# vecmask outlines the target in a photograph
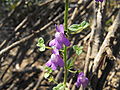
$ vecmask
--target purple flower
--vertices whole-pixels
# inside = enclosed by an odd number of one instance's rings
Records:
[[[78,87],[82,85],[84,87],[86,87],[88,83],[88,78],[85,77],[83,72],[80,72],[77,78],[76,86]]]
[[[51,42],[50,40],[49,46],[54,46],[58,49],[61,49],[63,46],[63,44],[67,46],[70,46],[70,42],[69,41],[64,34],[64,28],[62,24],[58,25],[60,26],[55,25],[56,27],[55,40],[54,38]]]
[[[56,31],[59,32],[63,33],[64,35],[64,28],[62,24],[58,25],[60,26],[55,25],[56,27]]]
[[[52,41],[49,42],[49,46],[53,47],[52,46],[54,47],[54,50],[52,51],[53,55],[52,53],[50,60],[46,63],[47,66],[53,68],[51,69],[56,70],[58,66],[61,67],[65,66],[64,65],[63,59],[61,58],[59,54],[59,50],[63,47],[63,45],[69,46],[70,44],[69,40],[67,39],[64,33],[64,28],[62,24],[58,25],[60,26],[54,25],[56,26],[56,30],[55,37]]]
[[[63,44],[67,46],[70,46],[70,43],[68,39],[66,38],[64,34],[60,32],[56,32],[55,35],[55,39],[61,44]]]
[[[103,2],[103,0],[96,0],[97,2],[101,1],[99,2]]]
[[[61,49],[62,47],[62,43],[60,43],[55,39],[53,39],[53,40],[49,42],[49,46],[53,46],[57,48],[57,49]]]
[[[53,51],[53,55],[52,53],[50,60],[46,63],[47,66],[52,68],[52,70],[56,70],[58,66],[61,67],[65,66],[64,65],[63,59],[60,57],[58,49],[55,48]]]

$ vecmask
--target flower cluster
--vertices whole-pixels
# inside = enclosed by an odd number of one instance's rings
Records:
[[[96,0],[97,2],[101,1],[99,2],[103,2],[103,0]]]
[[[51,58],[50,59],[46,64],[47,66],[53,68],[51,69],[56,70],[58,66],[61,67],[65,66],[64,65],[63,59],[61,57],[59,53],[59,50],[63,48],[63,45],[69,46],[70,44],[69,40],[67,39],[64,33],[64,28],[62,24],[58,26],[56,24],[56,30],[55,37],[51,42],[50,40],[49,46],[53,47],[54,48],[52,52]]]
[[[88,83],[88,78],[86,78],[83,72],[80,72],[77,78],[76,86],[78,87],[82,85],[84,87],[86,87]]]
[[[50,60],[46,63],[47,66],[53,68],[51,69],[56,70],[58,66],[61,67],[65,66],[64,65],[63,59],[60,57],[58,49],[54,49],[53,51],[53,55],[52,53]]]
[[[62,24],[58,26],[56,24],[56,30],[55,37],[51,42],[50,40],[49,46],[53,46],[57,48],[59,51],[63,46],[63,44],[67,46],[71,45],[70,44],[69,40],[65,37],[64,30],[64,28]]]

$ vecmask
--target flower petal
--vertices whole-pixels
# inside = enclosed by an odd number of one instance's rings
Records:
[[[68,46],[70,46],[70,41],[66,38],[63,39],[65,45]]]
[[[103,0],[96,0],[97,2],[101,1],[99,2],[103,2]]]
[[[61,67],[65,66],[64,65],[63,59],[59,56],[61,55],[52,54],[50,59],[46,64],[47,66],[52,68],[52,70],[56,70],[58,66]]]
[[[56,43],[55,46],[59,51],[63,46],[63,45],[60,41],[59,43],[56,39]]]
[[[81,86],[81,83],[80,82],[76,82],[75,84],[77,87]]]
[[[63,44],[67,46],[70,46],[70,42],[69,41],[65,36],[63,33],[57,32],[55,33],[55,37],[58,42]]]
[[[52,54],[50,59],[52,63],[53,62],[56,62],[56,55],[54,54]]]
[[[54,54],[59,55],[59,50],[56,48],[54,48],[52,52]]]
[[[78,88],[81,84],[83,87],[86,87],[88,83],[88,78],[86,78],[83,72],[80,72],[77,78],[77,81],[76,84]]]
[[[60,55],[58,55],[58,62],[57,62],[60,67],[63,67],[64,66],[64,62],[62,58],[61,59]]]
[[[56,43],[54,38],[53,41],[52,39],[49,43],[49,46],[54,46]]]
[[[49,46],[55,46],[58,50],[62,48],[62,43],[60,43],[55,39],[53,39],[53,40],[49,42]]]
[[[84,86],[82,87],[86,87],[88,83],[88,78],[85,78],[85,82],[81,84]]]
[[[57,67],[53,62],[51,66],[52,70],[56,70],[57,68]]]
[[[46,64],[46,66],[50,67],[52,63],[50,59]]]
[[[63,33],[64,35],[64,28],[62,24],[58,25],[60,26],[55,25],[56,27],[56,31],[59,32]]]
[[[57,41],[62,43],[63,42],[63,38],[65,38],[64,34],[60,33],[61,32],[56,32],[55,35],[55,37]]]

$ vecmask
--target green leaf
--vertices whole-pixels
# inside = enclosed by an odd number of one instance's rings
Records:
[[[83,21],[80,26],[84,29],[88,27],[89,25],[89,23],[85,21]]]
[[[71,34],[76,34],[81,32],[81,31],[89,26],[89,23],[85,21],[84,21],[80,24],[74,24],[68,27],[69,30]]]
[[[71,31],[77,31],[83,28],[79,26],[81,25],[79,24],[75,24],[71,25],[68,29]]]
[[[73,48],[77,55],[80,55],[83,51],[83,46],[80,46],[74,45]]]
[[[38,43],[43,43],[44,45],[44,40],[41,36],[38,40]]]
[[[53,90],[64,90],[65,89],[65,85],[62,83],[58,84],[55,88],[54,86]]]
[[[44,43],[44,40],[41,36],[38,40],[37,46],[38,46],[40,51],[43,52],[41,51],[45,51],[45,47],[46,47]]]
[[[39,50],[42,51],[40,52],[45,51],[45,44],[41,44]]]
[[[67,60],[67,69],[71,69],[73,67],[74,63],[74,62],[73,58],[69,58],[71,59]]]
[[[53,72],[52,68],[48,67],[45,67],[45,72],[52,73]]]
[[[79,47],[76,45],[74,45],[73,48],[75,51],[78,50]]]
[[[46,72],[44,75],[44,79],[45,77],[47,79],[50,75],[51,74]]]
[[[76,54],[79,55],[84,51],[82,50],[76,50]]]
[[[45,72],[44,77],[47,78],[50,76],[53,71],[50,67],[45,67]]]

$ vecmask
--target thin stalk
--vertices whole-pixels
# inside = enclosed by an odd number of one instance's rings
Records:
[[[68,47],[64,46],[64,65],[65,63],[64,70],[65,70],[64,73],[64,84],[66,87],[67,77],[67,64],[66,66],[67,58],[67,48]]]
[[[66,30],[68,34],[69,33],[68,30],[68,22],[67,24],[68,20],[68,10],[69,0],[65,0],[65,6],[64,19],[64,26],[65,32]],[[64,75],[64,84],[66,88],[67,76],[67,63],[66,65],[67,59],[67,48],[68,47],[64,46],[64,65],[65,63],[64,70],[65,70]]]
[[[69,0],[65,0],[65,6],[64,19],[64,25],[65,31],[67,31],[68,34],[68,22],[67,24],[68,20],[68,12]]]

